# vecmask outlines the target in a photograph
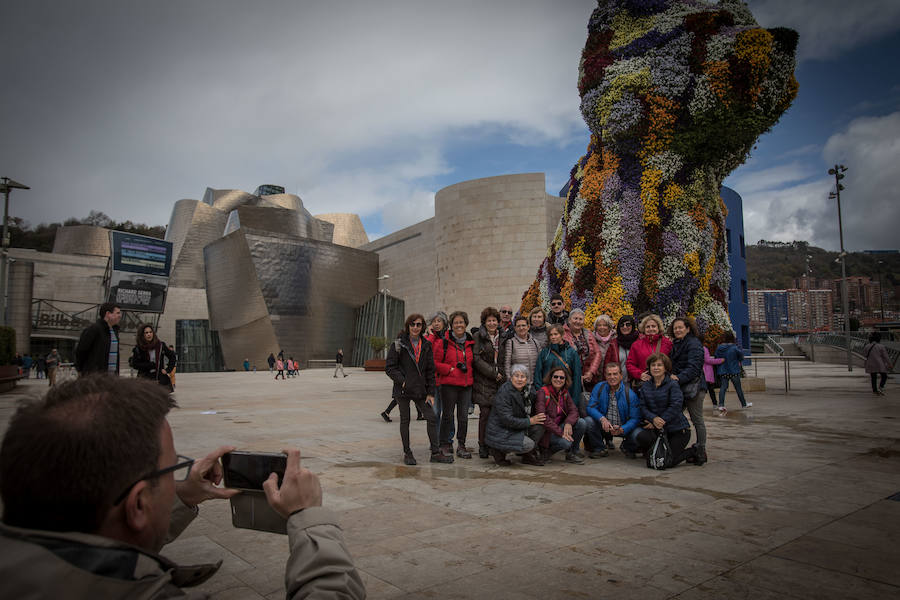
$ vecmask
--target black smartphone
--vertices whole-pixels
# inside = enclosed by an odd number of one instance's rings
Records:
[[[282,483],[286,464],[287,455],[280,453],[250,452],[242,451],[233,451],[223,455],[222,460],[224,471],[224,482],[226,487],[244,490],[263,490],[263,484],[273,472],[277,474],[279,487]]]
[[[287,520],[276,512],[267,502],[262,485],[273,472],[277,474],[280,487],[286,466],[286,455],[282,453],[272,453],[233,451],[222,456],[225,487],[240,489],[241,493],[230,499],[233,526],[237,527],[282,534],[287,534]]]

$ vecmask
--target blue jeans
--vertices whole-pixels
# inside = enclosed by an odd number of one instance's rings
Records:
[[[725,407],[725,397],[729,381],[731,381],[734,385],[735,390],[737,394],[742,407],[746,407],[747,403],[741,386],[741,379],[739,374],[736,374],[733,379],[727,376],[721,376],[721,385],[719,395],[719,407]]]
[[[549,448],[551,454],[564,450],[567,452],[577,450],[585,433],[587,428],[587,424],[585,419],[579,418],[573,427],[572,435],[573,441],[566,440],[560,436],[551,433]]]
[[[614,436],[610,433],[604,432],[601,424],[592,417],[589,416],[584,419],[586,422],[586,435],[595,450],[601,450],[606,448],[607,442],[611,442]],[[640,431],[640,427],[637,427],[629,433],[619,437],[623,438],[622,446],[625,450],[636,451],[637,447],[637,435]]]

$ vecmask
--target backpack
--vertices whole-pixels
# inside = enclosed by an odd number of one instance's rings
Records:
[[[671,448],[668,442],[667,436],[664,430],[658,430],[656,439],[648,451],[646,460],[648,469],[663,470],[672,467],[674,459]]]

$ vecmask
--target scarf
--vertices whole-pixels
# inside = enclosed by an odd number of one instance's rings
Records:
[[[616,338],[619,346],[628,350],[630,350],[631,345],[638,339],[640,334],[637,330],[633,317],[629,316],[623,316],[618,321],[616,329]],[[631,323],[632,327],[632,330],[630,334],[626,335],[621,332],[621,328],[624,323]]]

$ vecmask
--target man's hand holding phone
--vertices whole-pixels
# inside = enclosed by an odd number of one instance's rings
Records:
[[[277,475],[273,472],[263,484],[263,488],[269,505],[284,518],[288,518],[293,513],[306,508],[322,505],[322,490],[318,477],[307,469],[301,468],[300,461],[300,451],[294,447],[282,450],[287,456],[286,468],[280,489]]]
[[[188,506],[195,506],[208,499],[227,499],[239,494],[240,490],[217,487],[221,482],[223,477],[223,471],[220,459],[223,455],[234,450],[234,446],[222,446],[203,458],[194,462],[190,469],[187,479],[176,483],[176,493],[183,503]]]

